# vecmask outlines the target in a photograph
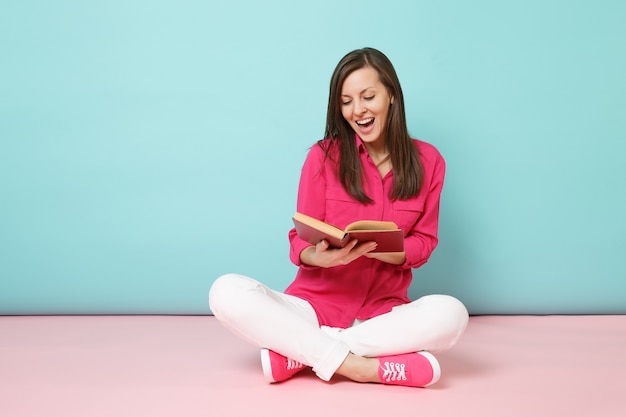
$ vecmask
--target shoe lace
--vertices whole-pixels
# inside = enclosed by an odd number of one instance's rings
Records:
[[[402,363],[395,362],[391,362],[385,361],[383,368],[383,374],[382,378],[387,382],[392,381],[398,381],[407,379],[405,371],[406,364]]]
[[[305,366],[300,362],[294,360],[290,358],[287,358],[287,370],[298,369],[299,369]]]

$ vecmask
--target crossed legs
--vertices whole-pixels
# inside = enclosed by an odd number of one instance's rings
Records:
[[[464,331],[468,321],[467,309],[453,297],[442,295],[434,295],[423,297],[411,303],[396,307],[390,312],[363,322],[358,322],[346,329],[320,327],[314,309],[307,301],[273,290],[251,278],[235,274],[227,274],[217,279],[211,288],[209,302],[212,311],[222,324],[240,337],[257,346],[270,349],[294,360],[312,367],[320,378],[327,381],[336,373],[359,382],[380,382],[378,357],[384,355],[396,355],[423,350],[437,352],[452,347]]]

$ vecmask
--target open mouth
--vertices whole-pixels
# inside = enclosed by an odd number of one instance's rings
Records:
[[[370,126],[374,123],[375,118],[373,117],[370,118],[356,121],[356,123],[359,127],[366,128]]]

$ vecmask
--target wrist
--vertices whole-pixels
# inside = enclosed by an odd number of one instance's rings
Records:
[[[301,251],[300,256],[300,262],[305,265],[310,266],[316,266],[313,260],[314,259],[315,251],[315,246],[308,246]]]

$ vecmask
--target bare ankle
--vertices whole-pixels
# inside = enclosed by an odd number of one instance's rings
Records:
[[[378,375],[378,371],[379,361],[374,358],[368,358],[349,353],[349,354],[344,361],[341,366],[337,369],[336,373],[357,382],[380,382],[380,379]]]

